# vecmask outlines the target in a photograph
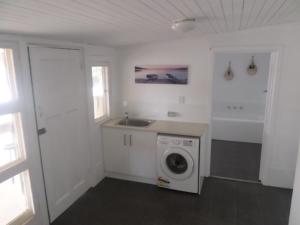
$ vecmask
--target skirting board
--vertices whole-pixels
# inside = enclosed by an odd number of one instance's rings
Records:
[[[157,180],[155,179],[139,177],[133,176],[122,174],[111,172],[105,171],[105,177],[115,178],[118,179],[127,180],[135,182],[139,182],[149,184],[155,185],[157,184]],[[204,178],[205,177],[200,177],[199,180],[199,190],[198,194],[200,194],[202,189]]]
[[[156,185],[157,182],[156,179],[146,178],[133,176],[122,174],[111,172],[105,171],[105,177],[109,177],[119,179],[132,181],[136,182],[140,182],[143,183]]]

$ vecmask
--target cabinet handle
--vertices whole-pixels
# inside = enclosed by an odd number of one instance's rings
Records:
[[[132,135],[129,135],[129,145],[132,146]]]
[[[125,145],[126,147],[127,143],[126,138],[126,134],[124,134],[123,137],[123,145]]]

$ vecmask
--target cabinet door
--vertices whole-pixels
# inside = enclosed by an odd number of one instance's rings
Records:
[[[104,154],[104,159],[105,171],[112,172],[127,174],[128,174],[129,170],[129,150],[127,145],[129,144],[128,141],[128,136],[124,130],[115,129],[111,128],[104,128],[103,131]]]
[[[156,133],[148,132],[140,132],[130,131],[128,141],[130,146],[129,153],[129,167],[130,175],[147,178],[156,178]]]

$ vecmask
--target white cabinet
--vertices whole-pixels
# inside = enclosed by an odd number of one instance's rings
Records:
[[[129,139],[131,139],[130,143],[129,156],[129,171],[130,175],[141,177],[150,178],[156,178],[156,161],[155,163],[156,157],[156,133],[149,132],[145,132],[131,131],[129,135]]]
[[[156,178],[156,165],[155,161],[156,157],[156,138],[157,134],[153,132],[134,131],[129,129],[104,128],[103,131],[104,155],[105,171],[123,174],[133,176],[154,179]]]
[[[109,128],[104,128],[103,131],[104,154],[104,160],[105,170],[107,171],[119,173],[123,173],[128,174],[129,172],[129,159],[128,161],[129,156],[128,139],[127,134],[125,130]]]

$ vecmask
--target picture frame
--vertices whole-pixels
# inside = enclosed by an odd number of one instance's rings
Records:
[[[144,84],[168,84],[187,85],[188,83],[188,73],[189,67],[186,65],[142,65],[138,66],[135,66],[135,83]]]

